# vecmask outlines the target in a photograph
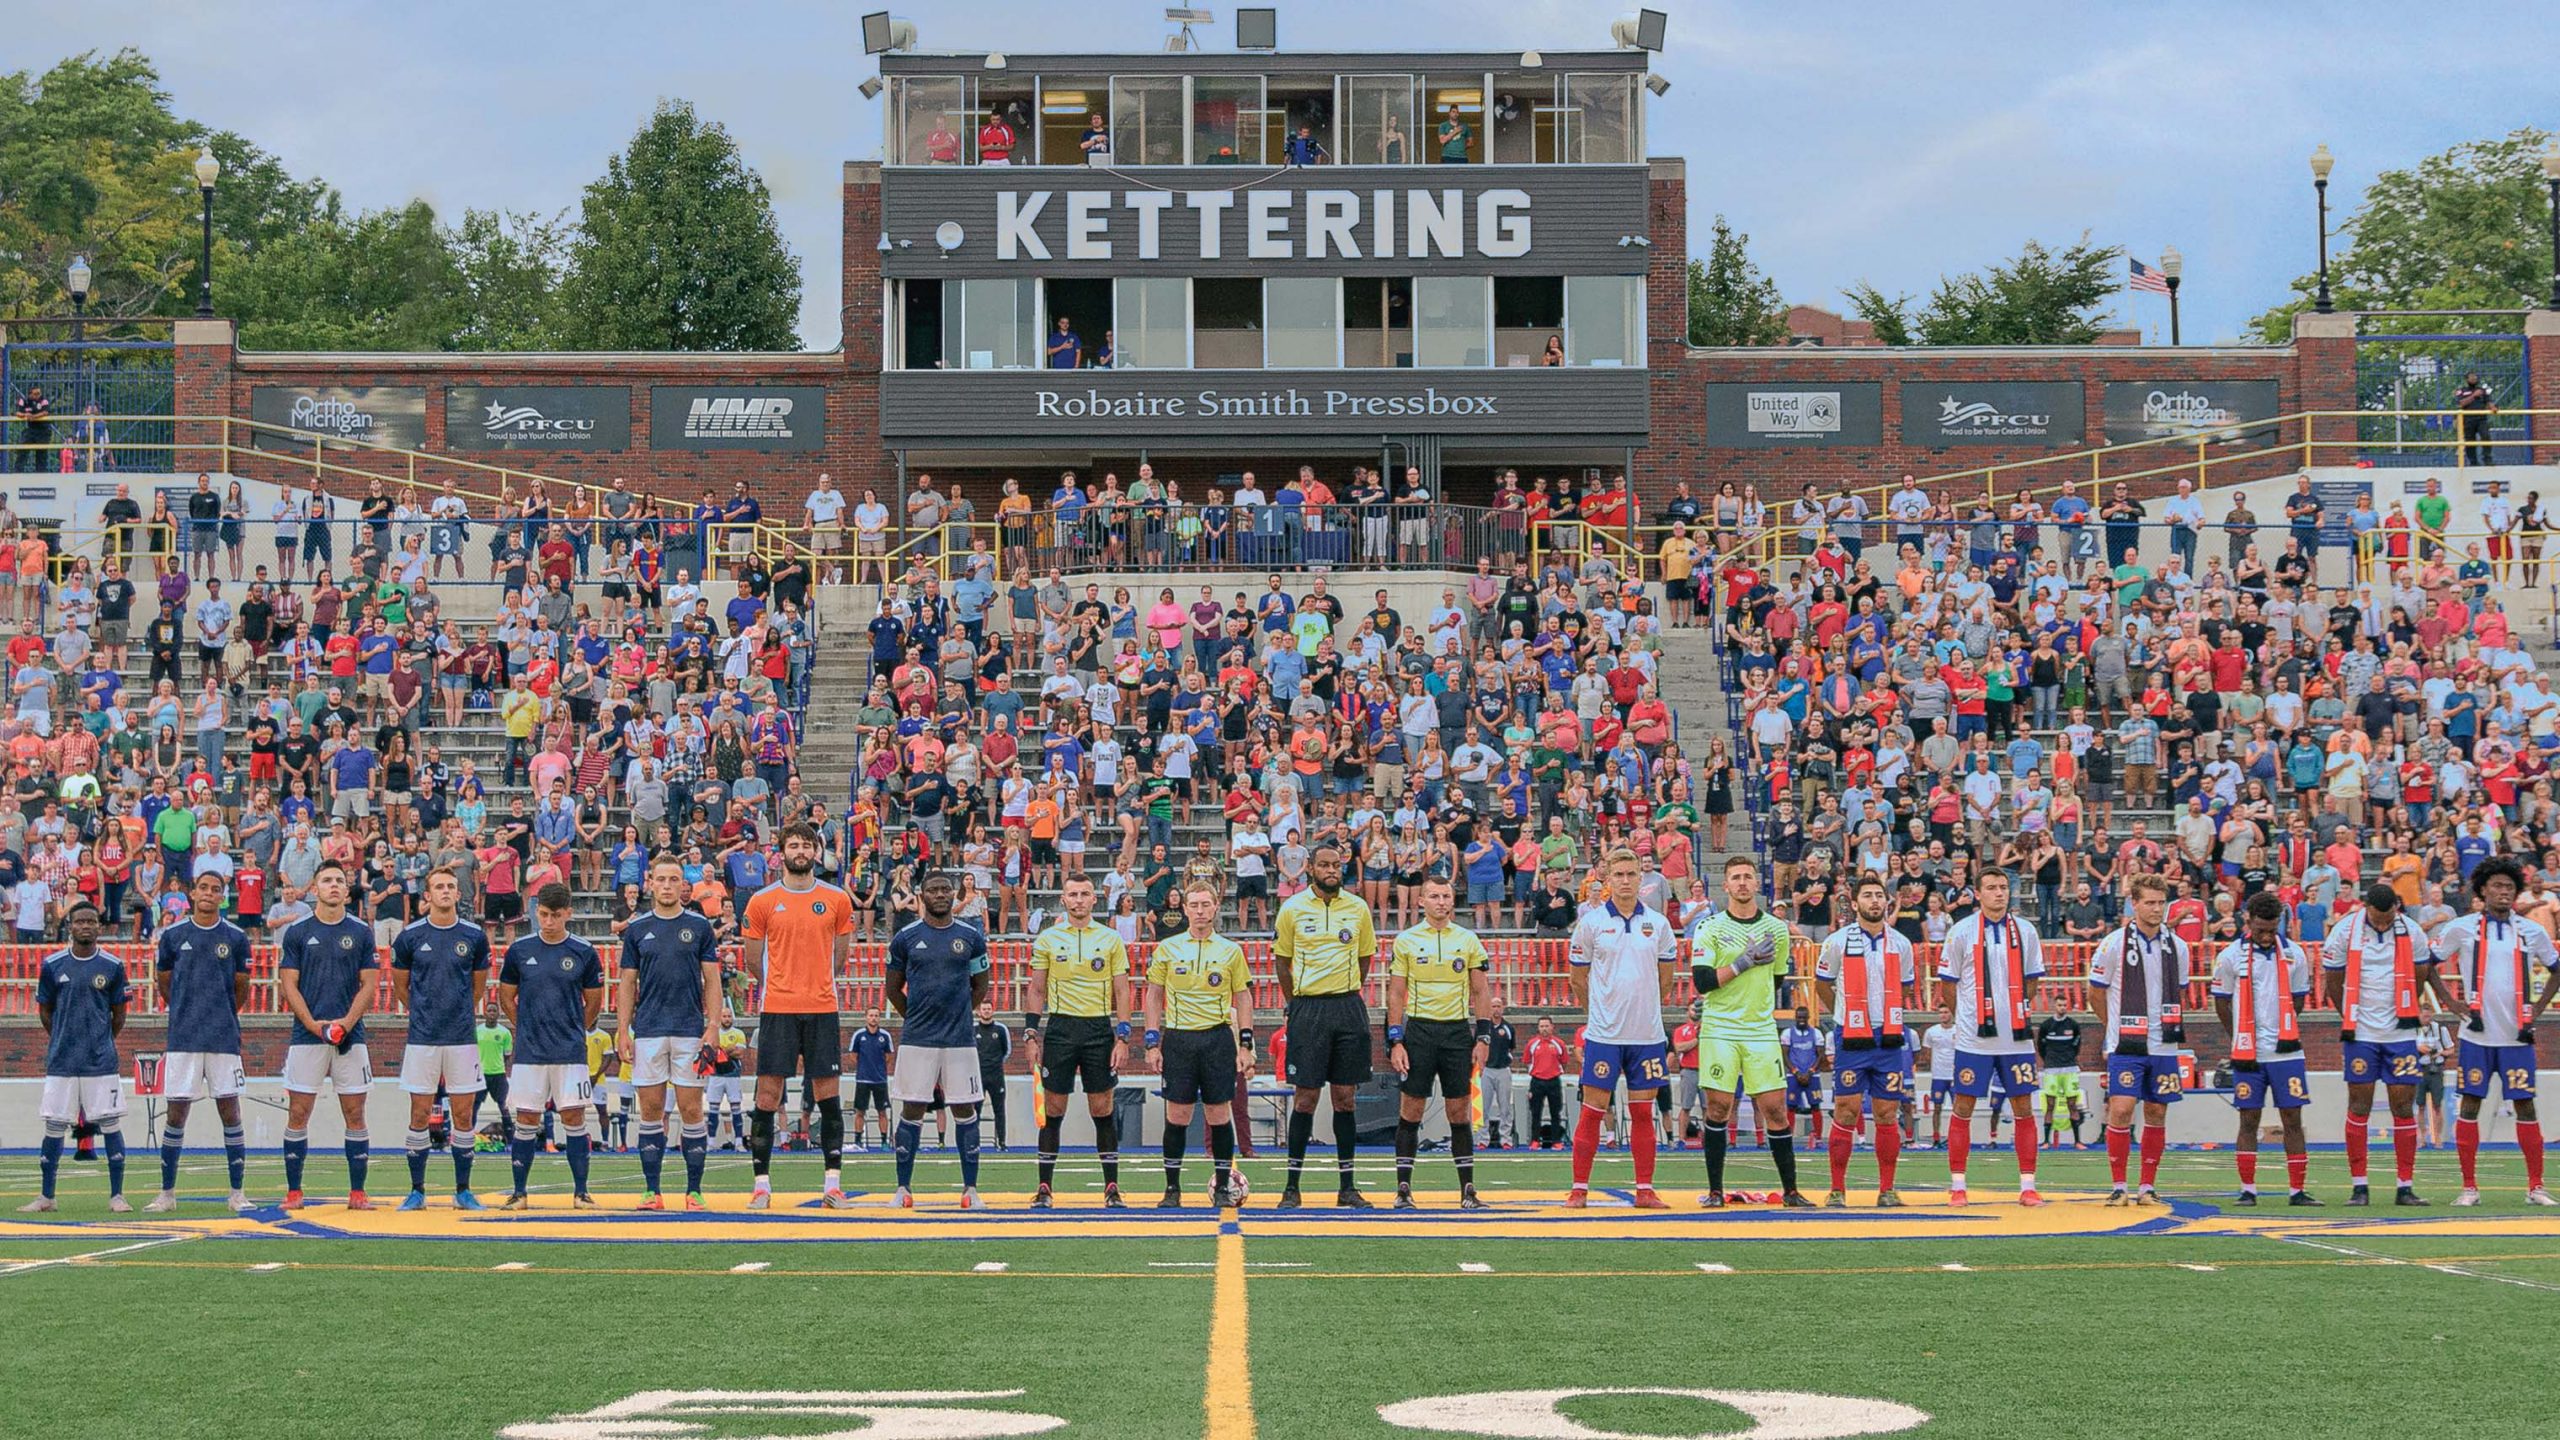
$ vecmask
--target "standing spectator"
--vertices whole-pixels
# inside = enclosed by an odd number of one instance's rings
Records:
[[[2195,572],[2199,533],[2205,518],[2202,503],[2195,494],[2192,481],[2182,478],[2177,483],[2176,494],[2164,503],[2162,512],[2164,520],[2168,525],[2171,550],[2189,574]]]
[[[1068,371],[1082,366],[1082,342],[1073,329],[1071,316],[1062,314],[1057,317],[1056,326],[1047,343],[1046,352],[1048,368]]]
[[[13,470],[40,473],[47,469],[45,454],[50,445],[51,429],[51,402],[40,384],[30,384],[21,391],[12,412],[18,423],[17,445]]]
[[[2493,394],[2477,373],[2466,374],[2454,397],[2456,409],[2460,411],[2462,463],[2466,465],[2493,465],[2497,463],[2488,435],[2489,418],[2496,410]]]
[[[1447,108],[1436,133],[1439,162],[1446,164],[1464,164],[1470,161],[1471,129],[1463,120],[1459,105],[1452,103]]]

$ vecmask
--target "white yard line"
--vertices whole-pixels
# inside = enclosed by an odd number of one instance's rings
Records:
[[[2447,1275],[2510,1285],[2543,1292],[2560,1293],[2560,1284],[2476,1270],[2460,1266],[2392,1256],[2327,1242],[2315,1241],[2293,1236],[2275,1235],[2269,1237],[2285,1243],[2392,1266],[2409,1266]]]
[[[173,1245],[203,1238],[200,1234],[191,1233],[161,1237],[87,1253],[21,1263],[0,1268],[0,1278],[105,1259],[151,1249]]]

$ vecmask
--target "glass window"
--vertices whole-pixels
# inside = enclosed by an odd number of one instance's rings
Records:
[[[947,369],[1036,369],[1040,357],[1038,282],[1028,279],[975,279],[946,282],[943,287],[943,366]]]
[[[1559,114],[1556,102],[1557,79],[1550,75],[1520,74],[1495,77],[1494,100],[1489,116],[1492,164],[1552,163],[1557,159]]]
[[[1645,364],[1642,321],[1642,276],[1602,276],[1598,277],[1569,277],[1564,281],[1567,355],[1571,365],[1640,367]]]
[[[1115,280],[1116,365],[1120,368],[1189,368],[1189,282],[1180,278],[1122,278]]]
[[[1264,282],[1250,278],[1203,278],[1193,281],[1193,367],[1201,369],[1258,369],[1263,367]]]
[[[1596,164],[1632,163],[1637,160],[1633,92],[1637,80],[1631,75],[1568,75],[1565,80],[1566,108],[1570,117],[1568,158],[1575,163]]]
[[[1113,291],[1110,280],[1098,278],[1052,278],[1042,284],[1047,317],[1042,329],[1043,363],[1047,368],[1112,368]]]
[[[1276,166],[1287,164],[1286,143],[1303,126],[1325,155],[1338,160],[1333,125],[1334,89],[1330,80],[1313,84],[1302,80],[1275,81],[1266,86],[1263,163]]]
[[[1335,368],[1342,364],[1340,307],[1345,283],[1325,278],[1275,278],[1263,282],[1263,306],[1266,320],[1263,363],[1270,368]],[[1351,285],[1371,285],[1375,282],[1353,281]]]
[[[1241,77],[1196,76],[1192,81],[1190,164],[1242,164],[1255,162],[1263,153],[1263,81],[1261,76]]]
[[[1494,365],[1513,369],[1541,364],[1550,338],[1561,340],[1565,317],[1565,282],[1555,277],[1498,277],[1493,281]]]
[[[1000,140],[1011,146],[1005,164],[1024,165],[1035,163],[1034,98],[1030,78],[997,75],[979,79],[970,124],[970,153],[979,164],[996,163],[997,153],[993,141]]]
[[[1488,277],[1428,276],[1415,279],[1413,286],[1415,322],[1415,364],[1424,367],[1483,367],[1491,364],[1491,285]]]
[[[1115,77],[1111,84],[1112,104],[1108,143],[1116,165],[1182,165],[1186,135],[1182,79],[1178,77]]]
[[[1349,278],[1342,282],[1344,339],[1342,364],[1354,368],[1394,368],[1414,365],[1412,322],[1412,281],[1402,278]]]
[[[1427,77],[1428,100],[1423,155],[1433,163],[1482,163],[1485,159],[1485,111],[1484,77],[1480,75]]]
[[[913,165],[967,163],[973,152],[974,133],[968,103],[968,79],[956,77],[898,77],[890,79],[892,164]]]
[[[1110,85],[1106,77],[1079,78],[1040,76],[1038,163],[1046,165],[1075,165],[1085,163],[1089,138],[1097,133],[1105,137],[1096,148],[1108,145]]]
[[[942,366],[944,351],[944,284],[937,280],[909,280],[898,283],[899,301],[895,315],[897,330],[893,352],[899,369],[932,369]]]
[[[1338,158],[1343,164],[1415,164],[1420,157],[1414,139],[1415,78],[1408,75],[1390,76],[1351,76],[1344,79],[1343,131],[1345,148]]]

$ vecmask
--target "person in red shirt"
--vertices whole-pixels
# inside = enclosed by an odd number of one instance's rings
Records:
[[[2208,911],[2205,902],[2193,895],[2184,879],[2172,881],[2174,896],[2167,910],[2167,925],[2191,950],[2203,944]]]
[[[2235,632],[2226,638],[2226,643],[2211,652],[2209,662],[2213,690],[2226,696],[2238,693],[2248,688],[2247,681],[2248,655],[2239,645]]]
[[[1672,1110],[1667,1120],[1669,1126],[1664,1143],[1671,1149],[1684,1148],[1688,1124],[1693,1113],[1701,1113],[1698,1002],[1692,1001],[1683,1023],[1673,1028],[1670,1035],[1672,1053],[1675,1063]]]
[[[1535,1035],[1522,1053],[1530,1078],[1528,1131],[1533,1149],[1542,1150],[1562,1146],[1562,1078],[1570,1058],[1566,1044],[1556,1032],[1553,1019],[1541,1018]]]
[[[254,936],[263,929],[266,904],[267,876],[264,870],[253,862],[237,870],[233,885],[235,920],[242,929]]]

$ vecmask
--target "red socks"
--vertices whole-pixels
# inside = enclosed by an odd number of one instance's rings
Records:
[[[2038,1148],[2037,1132],[2033,1123],[2020,1123],[2013,1126],[2013,1147],[2023,1188],[2030,1188],[2036,1171]]]
[[[2109,1125],[2104,1131],[2113,1187],[2120,1190],[2125,1186],[2132,1139],[2130,1128]]]
[[[2289,1188],[2295,1192],[2299,1192],[2305,1189],[2307,1184],[2308,1164],[2308,1154],[2296,1155],[2288,1154],[2286,1161]]]
[[[2405,1119],[2394,1118],[2392,1129],[2392,1137],[2397,1183],[2404,1188],[2414,1183],[2414,1168],[2418,1151],[2419,1127],[2417,1119],[2413,1116]]]
[[[2457,1149],[2463,1188],[2477,1189],[2477,1163],[2480,1144],[2480,1128],[2477,1119],[2457,1119],[2455,1129]]]
[[[1640,1191],[1652,1188],[1657,1149],[1657,1132],[1647,1116],[1647,1123],[1632,1124],[1631,1146],[1636,1186]]]
[[[2537,1189],[2543,1186],[2545,1145],[2542,1130],[2538,1121],[2519,1121],[2516,1127],[2517,1141],[2523,1157],[2528,1188]]]
[[[1587,1187],[1605,1114],[1601,1109],[1586,1105],[1581,1108],[1573,1135],[1572,1162],[1572,1183],[1577,1188]]]
[[[2141,1187],[2147,1190],[2155,1187],[2157,1174],[2167,1144],[2167,1131],[2164,1125],[2146,1128],[2142,1136],[2140,1179]]]
[[[1967,1171],[1971,1139],[1969,1118],[1958,1117],[1955,1124],[1948,1133],[1947,1140],[1948,1165],[1951,1177],[1963,1177]]]
[[[2344,1138],[2345,1149],[2351,1178],[2356,1185],[2365,1184],[2368,1170],[2370,1114],[2360,1115],[2351,1112],[2347,1117]]]
[[[1830,1132],[1828,1142],[1831,1189],[1836,1192],[1845,1191],[1849,1164],[1855,1137],[1847,1126],[1833,1126]],[[1880,1130],[1879,1155],[1882,1150]]]
[[[2257,1162],[2258,1157],[2255,1151],[2242,1151],[2235,1154],[2235,1161],[2240,1181],[2244,1190],[2253,1190],[2256,1182]]]
[[[1898,1124],[1879,1125],[1875,1141],[1879,1173],[1880,1190],[1891,1190],[1894,1186],[1902,1139]]]

